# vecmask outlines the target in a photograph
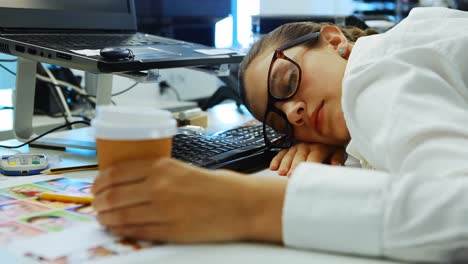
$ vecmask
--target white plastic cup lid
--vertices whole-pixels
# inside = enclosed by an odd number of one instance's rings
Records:
[[[90,122],[95,131],[95,137],[102,139],[127,140],[143,140],[172,137],[176,133],[177,129],[176,122],[172,117],[169,111],[148,107],[139,107],[104,105],[106,106],[97,106],[96,111],[96,117]]]

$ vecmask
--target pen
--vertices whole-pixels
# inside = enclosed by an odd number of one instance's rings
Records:
[[[91,196],[77,196],[61,194],[44,192],[38,195],[38,198],[41,200],[53,201],[69,203],[84,204],[90,204],[93,202],[94,198]]]
[[[69,172],[73,172],[89,170],[94,170],[98,169],[98,165],[96,164],[91,164],[93,165],[76,166],[72,167],[54,168],[41,171],[41,174],[47,174],[52,175],[65,173]]]

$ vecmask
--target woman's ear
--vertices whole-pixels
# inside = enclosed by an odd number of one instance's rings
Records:
[[[324,46],[330,45],[340,56],[346,59],[349,57],[350,50],[349,49],[349,42],[342,32],[341,31],[337,26],[327,25],[322,27],[320,35],[320,40]]]

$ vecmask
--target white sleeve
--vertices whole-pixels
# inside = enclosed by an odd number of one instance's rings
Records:
[[[289,180],[283,212],[283,237],[285,245],[292,247],[314,249],[336,252],[372,256],[382,256],[409,261],[424,261],[440,263],[447,260],[449,253],[453,250],[468,245],[468,179],[445,179],[423,182],[419,185],[417,181],[412,183],[411,175],[408,182],[402,181],[393,186],[388,173],[362,169],[331,166],[312,163],[302,163]]]
[[[293,175],[289,180],[287,190],[283,212],[283,233],[284,243],[289,246],[305,248],[310,248],[348,253],[354,253],[377,256],[382,254],[382,222],[384,206],[384,193],[388,180],[388,174],[360,169],[324,165],[313,163],[303,163],[298,166]]]
[[[449,253],[468,244],[468,88],[460,69],[467,69],[468,61],[455,59],[449,54],[444,54],[429,48],[416,50],[406,49],[396,58],[380,58],[379,64],[369,66],[365,74],[353,74],[353,84],[363,82],[352,92],[354,101],[347,106],[351,112],[346,121],[352,123],[352,136],[355,146],[361,146],[360,154],[381,171],[336,167],[307,163],[299,166],[292,176],[288,184],[283,213],[283,231],[284,243],[288,246],[376,256],[383,256],[410,261],[442,262],[446,260]],[[383,96],[380,98],[370,98],[369,94]],[[445,49],[451,54],[456,49]],[[378,82],[371,80],[378,75]],[[466,52],[459,55],[467,57]]]

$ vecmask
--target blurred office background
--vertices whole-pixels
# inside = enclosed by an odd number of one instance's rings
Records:
[[[319,22],[325,21],[329,22],[373,27],[383,32],[405,17],[411,9],[417,6],[446,6],[457,9],[459,3],[465,0],[326,0],[211,0],[136,0],[136,5],[139,31],[203,44],[220,48],[231,48],[246,52],[253,42],[265,34],[284,23],[301,20],[307,20]],[[214,92],[219,84],[209,77],[203,77],[198,73],[181,69],[163,71],[172,86],[179,91],[182,98],[190,100],[208,96]],[[205,84],[202,89],[193,88],[194,83],[202,83],[197,80],[203,80]],[[366,24],[361,24],[355,19],[362,20]],[[348,20],[352,15],[353,19]]]
[[[445,6],[468,10],[468,0],[324,0],[212,0],[135,0],[138,20],[138,26],[140,31],[203,44],[218,47],[232,47],[246,50],[258,36],[255,34],[263,34],[279,23],[285,22],[295,16],[305,19],[315,17],[337,17],[354,15],[364,20],[375,21],[386,21],[392,23],[396,23],[405,17],[411,9],[417,6]],[[13,88],[16,77],[4,69],[0,69],[0,89]],[[16,62],[1,62],[1,64],[12,71],[16,70]],[[262,21],[262,17],[282,17],[286,19],[276,21],[272,24],[266,20]],[[12,57],[0,54],[0,59],[11,59]]]
[[[443,6],[468,10],[468,0],[314,0],[196,0],[135,0],[139,31],[203,44],[220,48],[231,48],[241,51],[247,51],[253,42],[260,37],[283,23],[301,20],[324,21],[347,24],[350,17],[355,18],[369,26],[376,28],[383,32],[405,17],[412,8],[419,6]],[[187,69],[171,69],[160,71],[164,81],[168,82],[179,94],[177,100],[190,100],[209,97],[223,85],[216,77]],[[0,61],[1,66],[0,71],[0,106],[11,106],[11,90],[14,86],[16,78],[13,74],[16,70],[16,62],[6,61]],[[163,94],[159,92],[163,100],[175,99],[174,93]],[[143,93],[144,89],[139,85],[138,89],[132,90],[129,95],[136,96],[137,91]],[[0,60],[11,60],[15,57],[0,54]],[[147,89],[152,94],[156,93],[154,87],[162,88],[155,84]],[[352,25],[358,23],[354,18]],[[117,99],[124,100],[124,96]]]
[[[396,23],[405,17],[412,8],[419,6],[443,6],[454,8],[467,9],[468,0],[329,0],[325,1],[321,0],[212,0],[136,0],[136,4],[138,20],[138,26],[140,31],[219,47],[227,47],[248,48],[254,39],[253,35],[264,30],[257,28],[262,26],[258,21],[258,17],[300,17],[305,19],[309,17],[340,17],[353,15],[364,20],[380,21],[381,20]]]
[[[0,53],[0,63],[2,66],[0,69],[0,89],[11,88],[14,86],[16,77],[12,74],[10,73],[16,71],[16,62],[10,62],[10,60],[12,60],[16,59],[15,57]],[[0,96],[0,105],[2,105],[1,101],[2,99]],[[10,70],[11,72],[7,71]]]

